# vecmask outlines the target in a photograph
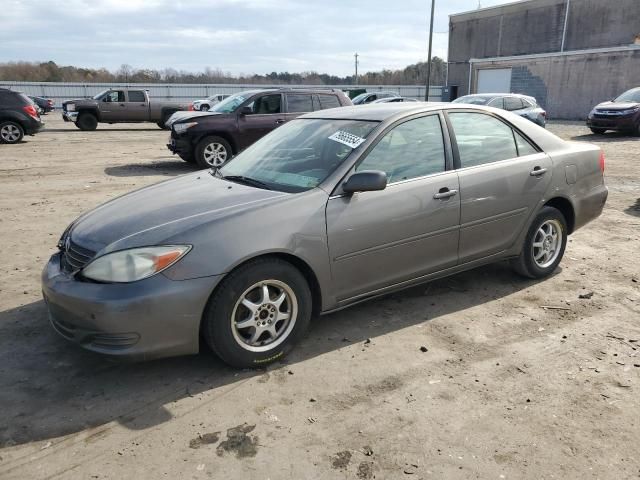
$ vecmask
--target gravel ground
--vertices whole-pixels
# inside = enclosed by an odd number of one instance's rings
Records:
[[[96,132],[81,132],[54,113],[45,117],[48,129],[16,146],[0,145],[0,241],[5,250],[0,286],[0,479],[107,478],[383,479],[412,478],[613,479],[640,478],[640,268],[640,138],[617,135],[594,136],[580,123],[553,123],[548,128],[565,139],[597,143],[606,151],[609,200],[602,216],[571,236],[562,266],[552,278],[539,282],[522,280],[500,263],[375,300],[316,320],[308,336],[288,359],[263,371],[238,371],[226,367],[206,350],[201,355],[137,364],[116,364],[67,343],[49,328],[39,285],[40,272],[65,226],[82,212],[124,192],[193,170],[166,150],[167,134],[151,125],[100,125]]]

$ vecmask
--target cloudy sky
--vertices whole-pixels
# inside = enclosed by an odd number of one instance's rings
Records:
[[[54,61],[59,64],[114,69],[125,63],[137,68],[174,68],[178,70],[201,71],[207,66],[236,74],[281,71],[299,72],[308,71],[345,75],[353,73],[353,53],[360,53],[360,71],[400,68],[425,59],[430,0],[422,0],[126,0],[1,0],[0,17],[0,61]],[[448,14],[477,9],[479,0],[437,0],[433,54],[446,58]],[[505,3],[513,0],[481,0],[482,7]]]

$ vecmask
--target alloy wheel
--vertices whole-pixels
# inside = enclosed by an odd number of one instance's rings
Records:
[[[285,283],[278,280],[266,280],[254,284],[246,290],[239,298],[234,307],[231,318],[232,330],[234,338],[241,347],[252,352],[261,352],[273,349],[286,340],[295,326],[298,312],[298,303],[294,291]]]
[[[560,253],[563,239],[563,231],[562,226],[558,220],[552,219],[542,223],[535,234],[532,245],[532,252],[534,261],[539,268],[546,268],[553,264]]]
[[[12,124],[7,124],[0,129],[0,136],[5,142],[9,143],[13,143],[19,140],[20,136],[20,129],[16,126]]]
[[[205,162],[209,165],[213,167],[221,167],[226,162],[228,155],[227,149],[222,144],[214,142],[209,144],[205,147],[203,151],[203,155]]]

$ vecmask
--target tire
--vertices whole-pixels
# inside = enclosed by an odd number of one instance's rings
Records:
[[[562,259],[566,247],[568,230],[566,220],[562,213],[554,207],[544,206],[531,224],[527,233],[520,256],[511,263],[517,273],[528,278],[540,279],[548,276],[555,270]],[[554,233],[557,238],[554,240]]]
[[[198,166],[203,169],[215,167],[218,168],[225,164],[232,156],[232,149],[228,142],[223,138],[215,136],[208,136],[201,140],[196,147],[195,152],[195,160]]]
[[[309,286],[301,272],[288,262],[275,258],[263,258],[248,263],[231,272],[215,290],[208,303],[203,318],[202,331],[206,344],[226,363],[237,368],[258,368],[284,358],[305,333],[308,328],[312,313],[312,298]],[[266,284],[268,296],[263,292]],[[241,328],[238,324],[247,324]]]
[[[23,139],[24,135],[24,130],[22,126],[18,123],[13,121],[7,121],[0,123],[0,143],[9,144],[15,144],[19,142]]]
[[[205,111],[205,112],[209,110],[209,105],[205,104],[202,104],[200,107],[200,111]]]
[[[162,121],[157,122],[157,125],[160,129],[167,130],[169,129],[165,126],[166,120],[167,119],[160,120]]]
[[[98,122],[96,117],[91,113],[85,112],[87,113],[80,113],[75,123],[78,128],[83,131],[92,131],[96,130]]]
[[[601,128],[590,127],[590,129],[593,134],[600,135],[604,134],[606,131],[606,129],[602,128]]]

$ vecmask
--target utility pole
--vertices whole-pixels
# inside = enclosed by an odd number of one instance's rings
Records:
[[[429,101],[430,78],[431,74],[431,62],[432,48],[433,30],[434,18],[435,0],[432,0],[431,8],[430,27],[429,31],[428,50],[427,66],[426,79],[426,84],[425,101]]]
[[[355,60],[355,85],[358,85],[358,62],[359,64],[358,58],[359,56],[357,52],[356,52],[354,56]]]

